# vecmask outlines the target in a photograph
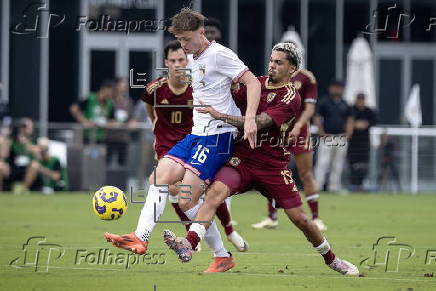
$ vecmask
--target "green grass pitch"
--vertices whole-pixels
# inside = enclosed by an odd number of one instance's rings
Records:
[[[18,196],[2,193],[0,197],[0,234],[0,290],[140,290],[144,291],[183,290],[195,291],[210,290],[351,290],[436,290],[436,238],[436,195],[403,195],[381,194],[375,195],[355,194],[346,196],[322,195],[320,201],[320,215],[329,227],[326,235],[337,255],[358,265],[365,277],[351,278],[342,276],[326,267],[300,232],[280,213],[280,224],[276,230],[252,230],[251,225],[265,216],[266,206],[264,198],[254,193],[234,197],[232,205],[233,218],[238,221],[237,230],[250,242],[250,250],[246,253],[237,253],[226,240],[226,245],[235,257],[237,266],[228,272],[217,274],[203,274],[212,258],[204,242],[202,252],[196,254],[190,263],[181,264],[162,242],[161,235],[163,229],[170,228],[178,234],[184,234],[184,227],[179,224],[158,224],[152,236],[148,256],[139,257],[129,256],[128,252],[114,248],[103,240],[103,232],[126,233],[134,230],[142,204],[130,204],[127,213],[118,221],[100,221],[93,213],[91,207],[91,195],[82,193],[65,193],[48,196],[37,194]],[[177,219],[170,205],[162,219],[167,220]],[[379,238],[384,236],[397,239],[381,239],[374,252],[373,246]],[[38,244],[38,236],[45,237],[47,242]],[[31,237],[36,237],[26,246],[22,246]]]

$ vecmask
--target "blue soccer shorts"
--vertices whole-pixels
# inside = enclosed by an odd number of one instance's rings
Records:
[[[214,135],[200,136],[190,134],[175,145],[164,157],[172,159],[181,164],[187,169],[191,170],[196,174],[204,181],[208,183],[213,179],[217,171],[226,163],[233,152],[234,147],[233,145],[234,137],[232,132],[231,132]]]

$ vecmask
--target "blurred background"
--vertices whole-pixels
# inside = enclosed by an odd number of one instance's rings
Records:
[[[436,192],[436,0],[406,0],[390,1],[368,0],[205,0],[184,1],[172,0],[105,0],[57,1],[2,0],[0,8],[0,117],[2,128],[0,139],[1,154],[0,167],[1,190],[20,192],[23,186],[48,193],[59,190],[91,190],[105,184],[138,189],[145,188],[145,178],[152,171],[154,160],[152,127],[140,99],[144,85],[161,74],[163,47],[172,37],[166,30],[172,16],[185,6],[189,6],[215,21],[211,24],[220,34],[219,42],[235,51],[256,76],[265,74],[272,45],[282,40],[297,41],[305,51],[305,68],[313,72],[317,80],[320,99],[328,97],[334,84],[360,123],[355,122],[355,133],[361,131],[361,136],[352,136],[344,163],[341,188],[333,191],[344,193],[351,191]],[[91,125],[77,117],[77,111],[86,112],[84,100],[96,100],[96,93],[111,104]],[[359,117],[362,108],[371,113]],[[45,172],[43,168],[51,168],[54,172]]]

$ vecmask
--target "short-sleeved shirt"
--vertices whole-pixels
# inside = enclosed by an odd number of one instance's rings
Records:
[[[273,87],[268,84],[268,77],[262,76],[257,78],[261,84],[261,96],[257,114],[264,112],[268,114],[272,119],[274,123],[271,127],[262,129],[258,131],[257,142],[255,149],[251,149],[248,140],[239,142],[235,146],[235,150],[233,157],[256,167],[282,169],[286,168],[292,155],[287,148],[287,135],[292,128],[301,113],[301,98],[294,86],[290,83],[280,87]],[[243,111],[246,105],[246,87],[242,85],[239,90],[233,93],[235,99]]]
[[[21,143],[16,140],[13,140],[10,149],[8,159],[11,168],[24,168],[28,166],[31,162],[33,159],[33,155],[28,151],[27,150],[25,145]],[[34,144],[34,142],[31,143]]]
[[[376,123],[376,116],[375,112],[371,109],[367,107],[362,108],[362,109],[356,106],[352,106],[351,111],[352,115],[356,121],[361,120],[366,121],[370,124],[368,128],[367,128],[363,130],[359,129],[355,129],[354,132],[358,132],[362,131],[368,134],[369,134],[369,128],[370,127],[375,125]]]
[[[313,73],[307,70],[301,69],[292,76],[291,81],[296,89],[297,89],[301,97],[303,107],[305,103],[311,103],[316,104],[318,97],[318,92],[316,79],[313,74]]]
[[[194,105],[200,105],[200,101],[211,106],[216,110],[222,113],[237,116],[241,116],[240,110],[236,105],[232,97],[230,90],[232,80],[237,81],[248,69],[233,51],[215,42],[211,42],[210,44],[203,52],[196,56],[192,55],[188,55],[188,67],[191,71],[193,92],[193,99]],[[202,136],[237,131],[235,127],[227,125],[223,121],[215,120],[207,113],[201,113],[195,110],[193,112],[193,123],[192,134]]]
[[[79,108],[83,113],[86,118],[96,124],[101,126],[106,124],[108,120],[115,118],[115,113],[113,105],[111,100],[109,100],[104,104],[99,103],[98,100],[97,93],[91,92],[86,100],[83,100],[78,103]],[[104,141],[106,134],[105,129],[101,128],[91,128],[84,131],[85,139],[92,140],[94,137],[97,142]]]
[[[318,102],[317,112],[323,119],[323,123],[324,131],[328,134],[344,134],[346,130],[346,123],[348,118],[352,116],[351,114],[351,110],[347,103],[343,99],[335,100],[330,97],[325,97]]]
[[[108,119],[115,119],[115,112],[113,106],[112,101],[108,101],[103,105],[97,101],[97,93],[90,93],[87,99],[79,102],[78,105],[80,109],[84,114],[86,118],[100,125],[106,123]]]
[[[192,88],[188,85],[184,91],[177,95],[169,88],[167,77],[161,77],[148,84],[142,96],[142,100],[154,107],[155,117],[153,132],[155,136],[155,149],[159,158],[162,156],[178,142],[182,140],[186,135],[190,133],[193,125],[192,118],[193,107],[186,107],[192,105]],[[166,106],[175,106],[173,107],[164,107]]]
[[[44,175],[40,175],[42,176],[43,186],[52,188],[56,191],[59,191],[66,190],[67,184],[67,180],[66,173],[65,169],[62,168],[60,161],[57,157],[51,157],[46,160],[42,160],[40,161],[41,165],[53,171],[55,171],[59,172],[61,176],[59,180],[53,180],[48,177]]]

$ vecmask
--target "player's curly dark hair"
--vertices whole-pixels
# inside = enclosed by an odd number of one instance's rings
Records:
[[[182,48],[180,42],[176,40],[172,40],[167,43],[164,49],[164,56],[166,60],[170,51],[175,51]]]
[[[175,15],[171,18],[171,25],[168,30],[170,33],[175,34],[186,31],[194,31],[201,27],[204,27],[204,21],[207,19],[202,14],[190,8],[182,8],[180,12]]]

